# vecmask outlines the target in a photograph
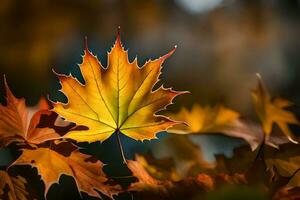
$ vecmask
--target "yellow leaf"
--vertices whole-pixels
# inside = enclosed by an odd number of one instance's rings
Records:
[[[231,137],[240,138],[246,141],[250,145],[252,150],[254,150],[263,142],[263,134],[260,126],[247,120],[241,119],[240,114],[237,112],[221,105],[217,105],[213,107],[209,106],[202,107],[196,104],[192,108],[190,112],[186,108],[182,108],[178,113],[168,115],[173,119],[180,121],[186,122],[186,124],[179,124],[174,126],[168,130],[168,132],[178,134],[222,134]],[[288,142],[288,140],[284,138],[277,136],[273,136],[265,140],[266,144],[271,146],[276,147],[281,144]]]
[[[39,148],[31,150],[29,149],[24,149],[22,155],[15,161],[14,165],[30,165],[37,168],[38,172],[41,176],[45,184],[45,198],[48,191],[53,184],[59,182],[60,176],[64,174],[70,176],[74,178],[79,191],[84,192],[92,196],[97,197],[101,197],[97,191],[98,191],[110,197],[118,193],[121,189],[117,186],[112,186],[104,184],[108,180],[102,170],[103,164],[98,160],[97,162],[93,162],[90,160],[92,157],[81,153],[77,150],[73,151],[70,156],[65,156],[55,151],[48,148]]]
[[[159,76],[161,72],[161,65],[175,50],[175,48],[167,54],[155,60],[146,62],[143,67],[139,67],[136,59],[130,63],[128,59],[128,53],[123,49],[119,33],[115,43],[108,55],[108,62],[107,67],[103,67],[97,58],[88,49],[86,44],[82,64],[80,64],[80,69],[84,80],[84,84],[82,84],[72,76],[58,75],[62,87],[61,91],[67,96],[68,100],[67,104],[59,103],[54,103],[54,111],[67,120],[75,123],[81,125],[88,127],[88,130],[81,131],[75,130],[69,132],[63,137],[73,139],[81,142],[85,142],[103,141],[110,137],[115,131],[119,131],[131,138],[138,140],[152,139],[156,137],[156,133],[167,129],[177,123],[166,117],[161,115],[154,115],[159,111],[164,110],[167,105],[171,104],[174,97],[183,93],[167,89],[162,86],[153,91],[153,87],[158,81]]]
[[[222,132],[227,129],[235,125],[236,121],[240,116],[237,112],[225,107],[221,105],[216,105],[218,106],[212,107],[208,106],[202,107],[196,104],[189,112],[186,108],[182,108],[177,114],[171,114],[170,117],[176,119],[174,120],[183,121],[187,124],[179,124],[171,128],[170,131],[171,132],[179,134],[198,133],[218,132]]]
[[[0,199],[15,200],[27,200],[27,196],[29,195],[25,188],[26,180],[23,178],[19,176],[15,177],[11,177],[6,171],[0,170]]]
[[[258,79],[258,84],[256,89],[252,91],[252,97],[255,108],[258,116],[262,124],[264,133],[267,140],[271,134],[274,123],[277,124],[283,133],[291,142],[297,142],[293,140],[293,136],[287,124],[294,124],[299,125],[299,121],[293,113],[284,109],[292,105],[292,103],[287,100],[280,98],[272,98],[264,86],[264,85],[260,76],[261,75],[257,75]]]

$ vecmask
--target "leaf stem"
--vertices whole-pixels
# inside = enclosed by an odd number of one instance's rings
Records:
[[[127,163],[124,153],[123,148],[120,137],[120,131],[118,130],[117,129],[116,133],[119,146],[121,154],[123,160],[123,164],[127,164]]]

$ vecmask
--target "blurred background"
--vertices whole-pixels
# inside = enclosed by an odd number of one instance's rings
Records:
[[[7,0],[0,0],[0,73],[7,75],[8,82],[17,97],[26,97],[29,106],[35,105],[40,97],[49,95],[52,100],[63,100],[62,95],[58,91],[59,87],[58,82],[51,70],[53,68],[60,73],[71,73],[78,77],[79,73],[77,65],[82,60],[84,36],[88,37],[90,50],[100,58],[103,64],[106,65],[106,52],[110,50],[117,32],[117,27],[121,25],[121,35],[124,46],[128,50],[131,60],[137,55],[140,66],[149,58],[156,58],[172,49],[175,45],[179,46],[176,52],[164,65],[162,80],[166,86],[171,86],[177,90],[189,90],[193,94],[179,97],[170,109],[178,110],[180,106],[191,107],[193,103],[208,104],[214,104],[220,102],[240,112],[245,116],[256,119],[250,96],[250,89],[256,86],[256,72],[261,74],[268,88],[272,94],[281,96],[293,101],[297,105],[292,109],[300,116],[300,94],[297,90],[300,86],[300,0],[146,0],[74,0],[70,1],[62,0],[29,0],[25,1]],[[202,145],[207,145],[201,148],[209,150],[211,138],[202,138]],[[1,85],[0,101],[4,101],[3,83]],[[99,145],[94,145],[95,149],[99,149]]]
[[[83,52],[83,39],[87,35],[90,49],[106,64],[106,53],[111,47],[114,41],[118,26],[121,26],[122,40],[132,59],[137,55],[141,66],[149,58],[156,58],[178,45],[177,51],[165,64],[164,73],[162,77],[164,83],[178,90],[191,90],[192,95],[179,98],[178,102],[189,107],[195,102],[204,104],[208,103],[213,104],[220,101],[246,115],[253,115],[253,109],[250,98],[249,89],[254,88],[256,83],[255,72],[261,73],[270,91],[275,95],[280,95],[287,98],[300,105],[300,94],[297,90],[300,84],[300,58],[299,54],[300,44],[300,2],[296,0],[277,1],[273,0],[147,0],[91,0],[87,1],[77,0],[70,1],[56,0],[30,0],[24,1],[0,0],[0,72],[7,75],[8,81],[18,97],[26,97],[30,106],[36,104],[40,96],[50,94],[50,98],[55,98],[57,94],[57,81],[51,70],[52,68],[61,73],[76,73],[77,64],[81,62],[81,56]]]

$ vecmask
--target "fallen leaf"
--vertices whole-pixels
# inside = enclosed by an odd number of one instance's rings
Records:
[[[292,142],[296,143],[290,130],[287,124],[294,124],[299,125],[299,121],[293,113],[284,109],[293,105],[292,103],[287,100],[280,98],[272,98],[266,89],[259,74],[258,75],[258,84],[256,89],[252,91],[252,97],[255,108],[258,116],[262,124],[264,133],[267,140],[272,133],[273,124],[277,124],[283,133]]]
[[[13,94],[9,88],[4,76],[5,89],[6,89],[7,106],[0,105],[0,137],[1,143],[5,146],[13,142],[18,141],[25,141],[32,144],[38,144],[42,143],[46,141],[60,138],[60,136],[54,129],[47,127],[40,128],[38,125],[42,116],[45,115],[51,115],[52,112],[46,109],[44,103],[40,103],[40,107],[37,112],[34,112],[30,121],[28,120],[29,116],[29,110],[26,106],[25,99],[17,99]]]
[[[229,157],[226,156],[222,154],[219,154],[215,155],[216,161],[216,167],[215,171],[219,173],[224,173],[228,175],[233,175],[237,173],[239,174],[247,172],[247,171],[251,166],[255,160],[256,154],[257,153],[250,150],[249,146],[240,146],[242,147],[238,147],[233,150],[233,155]]]
[[[161,181],[158,180],[149,175],[149,174],[146,169],[142,166],[140,162],[135,161],[131,160],[128,160],[127,166],[131,171],[134,177],[138,178],[138,182],[133,183],[130,185],[128,190],[131,191],[152,191],[156,193],[165,193],[167,188],[166,187],[165,182]]]
[[[29,199],[26,197],[29,195],[25,188],[26,180],[23,178],[19,176],[15,177],[11,177],[6,171],[2,170],[0,170],[0,199],[15,200],[25,200]]]
[[[217,186],[221,186],[225,184],[240,185],[245,185],[247,184],[247,180],[245,176],[245,174],[237,173],[233,173],[235,174],[230,175],[223,173],[219,173],[215,178],[215,183]]]
[[[298,187],[291,189],[287,188],[283,188],[278,191],[272,198],[272,200],[299,200],[300,198],[300,188]]]
[[[194,199],[194,197],[201,195],[205,196],[208,192],[213,191],[219,187],[219,186],[223,187],[225,185],[246,185],[247,183],[244,174],[232,174],[234,175],[221,174],[213,176],[205,173],[200,173],[195,176],[186,177],[180,181],[164,180],[159,180],[153,177],[143,165],[138,161],[128,160],[128,166],[132,173],[138,180],[129,186],[128,191],[133,191],[137,192],[135,197],[138,199]],[[159,165],[154,167],[159,168]]]
[[[189,111],[185,108],[183,108],[176,114],[172,114],[169,116],[175,119],[186,122],[187,125],[181,124],[176,125],[169,130],[170,132],[179,134],[200,133],[207,133],[212,132],[214,133],[219,132],[223,132],[231,129],[235,126],[236,122],[241,115],[237,112],[221,105],[217,105],[213,107],[208,106],[202,107],[197,104],[192,107],[191,111]]]
[[[289,178],[289,180],[287,186],[290,188],[296,187],[300,187],[300,172],[299,174],[300,166],[300,149],[299,145],[290,143],[280,146],[280,149],[266,149],[265,152],[265,162],[269,170],[275,168],[277,173],[281,176],[284,177]]]
[[[73,151],[69,156],[65,156],[49,148],[38,148],[33,150],[29,149],[24,149],[22,155],[17,159],[13,165],[30,165],[37,168],[38,172],[41,176],[45,184],[45,193],[44,191],[45,198],[47,193],[50,188],[54,183],[58,183],[60,178],[63,174],[71,176],[75,179],[77,187],[80,192],[84,192],[92,196],[101,198],[100,194],[96,191],[98,191],[102,193],[107,196],[111,197],[122,190],[117,186],[111,186],[105,183],[108,181],[102,169],[103,165],[100,161],[92,162],[92,157],[81,153],[77,150]]]
[[[153,156],[149,155],[146,157],[145,157],[141,155],[136,155],[135,158],[136,162],[138,162],[149,174],[152,177],[159,180],[166,180],[177,181],[181,179],[181,177],[177,172],[175,169],[173,160],[171,158],[167,159],[163,159],[159,160],[155,159]]]
[[[150,173],[152,174],[156,174],[154,175],[160,177],[162,176],[160,171],[154,166],[149,164],[146,159],[146,158],[141,155],[136,155],[135,158],[136,162],[137,162]]]
[[[173,54],[175,48],[167,54],[155,60],[146,62],[143,67],[139,67],[136,58],[131,64],[128,60],[128,54],[122,46],[119,33],[116,40],[108,56],[108,63],[107,67],[103,67],[97,58],[88,50],[87,43],[85,46],[83,61],[80,65],[80,69],[84,80],[84,84],[80,83],[77,79],[71,76],[61,75],[57,74],[62,87],[61,91],[65,94],[68,99],[67,104],[59,103],[54,103],[54,111],[67,120],[83,126],[88,127],[88,130],[81,131],[73,130],[63,137],[70,138],[80,142],[86,142],[103,141],[110,137],[115,131],[119,131],[127,136],[137,140],[153,139],[158,132],[163,131],[175,124],[178,123],[164,116],[154,114],[159,111],[164,110],[167,105],[171,104],[173,99],[184,92],[176,92],[169,88],[167,89],[162,86],[153,91],[153,87],[158,82],[162,64],[167,58]]]
[[[256,149],[259,144],[261,143],[263,136],[260,129],[252,123],[250,123],[240,119],[240,114],[237,112],[226,107],[222,105],[217,105],[213,107],[209,106],[205,106],[203,107],[197,104],[195,104],[189,112],[186,108],[182,108],[178,113],[169,115],[173,119],[186,122],[186,124],[179,124],[174,126],[168,130],[170,133],[181,134],[223,134],[230,137],[235,137],[243,139],[251,146],[252,150]]]
[[[195,179],[197,183],[198,184],[202,187],[206,188],[207,191],[212,190],[213,190],[215,186],[215,182],[213,178],[210,176],[206,174],[202,173],[200,173],[200,175],[199,173]]]
[[[228,136],[242,139],[248,143],[253,151],[264,141],[263,133],[259,125],[248,120],[242,119],[239,113],[226,107],[222,105],[210,106],[205,106],[203,107],[197,104],[195,104],[190,111],[183,107],[178,113],[169,115],[172,119],[185,122],[187,124],[179,124],[172,127],[167,132],[178,134],[222,134]],[[285,138],[275,135],[265,140],[266,144],[274,147],[278,147],[278,145],[289,142]]]

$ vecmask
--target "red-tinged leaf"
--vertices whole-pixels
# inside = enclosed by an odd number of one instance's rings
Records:
[[[7,104],[6,106],[0,104],[0,137],[1,143],[5,146],[13,142],[19,141],[25,141],[31,144],[39,144],[49,140],[52,140],[60,138],[60,135],[52,128],[47,127],[39,128],[38,126],[42,116],[46,116],[51,114],[51,112],[47,110],[48,108],[45,103],[45,100],[41,100],[38,107],[44,109],[33,112],[32,119],[28,120],[31,112],[29,108],[27,108],[24,99],[17,99],[12,93],[7,84],[6,79],[4,79],[5,87],[6,88]]]

